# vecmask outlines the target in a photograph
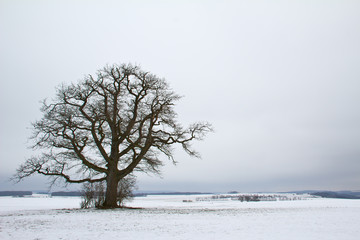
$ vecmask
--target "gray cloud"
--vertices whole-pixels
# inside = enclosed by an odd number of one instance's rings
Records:
[[[180,151],[177,155],[178,166],[166,165],[163,170],[163,179],[140,175],[139,180],[140,188],[148,189],[231,190],[279,190],[308,188],[329,189],[360,189],[359,183],[360,101],[360,17],[358,13],[360,5],[359,1],[224,1],[173,1],[33,1],[1,1],[0,6],[0,85],[0,109],[1,113],[0,142],[1,178],[9,177],[24,159],[33,154],[26,146],[30,123],[41,116],[39,110],[39,101],[54,94],[54,87],[63,82],[73,82],[109,63],[130,62],[141,64],[143,68],[166,78],[176,92],[185,96],[178,104],[179,120],[185,124],[198,120],[206,120],[213,123],[216,131],[203,142],[194,144],[203,156],[203,160],[191,159]],[[0,183],[0,189],[15,188],[7,183]]]

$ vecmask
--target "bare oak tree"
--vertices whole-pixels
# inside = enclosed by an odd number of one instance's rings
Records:
[[[158,172],[162,162],[159,157],[162,153],[174,162],[172,145],[180,144],[187,154],[192,156],[199,157],[198,153],[192,149],[190,144],[193,139],[201,140],[211,129],[211,125],[207,123],[195,123],[185,129],[176,120],[176,115],[173,104],[181,98],[170,89],[166,81],[148,72],[144,72],[138,66],[122,65],[108,66],[98,71],[96,76],[89,75],[76,84],[62,85],[57,89],[56,97],[48,104],[45,100],[41,109],[43,116],[40,120],[33,123],[34,134],[31,138],[34,142],[33,148],[45,150],[40,155],[29,159],[17,169],[15,177],[18,181],[36,173],[52,177],[53,181],[64,178],[67,183],[85,183],[106,182],[106,190],[104,207],[109,208],[117,207],[117,191],[119,181],[134,171]]]

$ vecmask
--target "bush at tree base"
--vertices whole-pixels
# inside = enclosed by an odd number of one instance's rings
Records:
[[[105,187],[103,182],[99,182],[95,183],[84,183],[82,193],[83,191],[83,199],[81,203],[81,208],[85,209],[90,208],[102,208],[104,204],[105,200]],[[133,176],[129,176],[119,181],[117,192],[117,201],[119,207],[124,207],[124,203],[132,199],[133,197],[133,192],[136,188],[136,178]]]

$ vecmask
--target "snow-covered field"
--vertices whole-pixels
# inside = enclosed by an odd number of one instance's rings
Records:
[[[305,200],[285,201],[241,202],[228,199],[212,200],[203,196],[152,196],[135,198],[128,206],[139,207],[143,209],[89,210],[79,209],[80,198],[72,197],[61,197],[45,198],[40,196],[23,198],[0,197],[0,239],[147,239],[247,239],[251,240],[262,239],[270,240],[274,239],[279,240],[283,239],[290,240],[298,239],[305,240],[345,240],[360,239],[360,200],[323,199],[319,198]]]

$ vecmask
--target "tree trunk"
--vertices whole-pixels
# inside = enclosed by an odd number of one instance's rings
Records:
[[[104,206],[102,207],[107,208],[114,208],[118,207],[117,202],[117,192],[118,184],[119,180],[115,173],[109,173],[106,180],[107,185],[106,186],[106,190]]]

